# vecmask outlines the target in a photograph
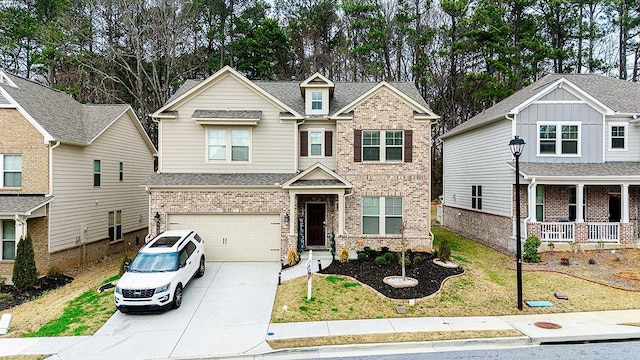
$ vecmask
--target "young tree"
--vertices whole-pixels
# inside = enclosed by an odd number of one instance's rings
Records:
[[[27,236],[21,239],[17,244],[16,255],[14,262],[12,280],[15,287],[19,290],[24,290],[36,284],[38,276],[35,261],[35,257],[31,238],[27,233]]]

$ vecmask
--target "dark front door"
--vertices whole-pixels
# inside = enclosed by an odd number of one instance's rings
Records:
[[[324,236],[325,228],[325,204],[321,203],[307,203],[307,246],[325,246],[325,234]]]
[[[609,222],[620,222],[621,216],[621,201],[620,194],[609,194]]]

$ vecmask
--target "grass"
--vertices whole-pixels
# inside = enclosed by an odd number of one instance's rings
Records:
[[[78,336],[94,334],[109,318],[116,310],[113,301],[113,291],[104,291],[100,293],[94,288],[85,292],[70,302],[63,312],[62,316],[49,322],[38,330],[34,332],[23,334],[26,337]],[[108,283],[117,279],[120,276],[116,275],[105,280],[102,284]]]
[[[524,336],[516,330],[496,330],[494,331],[454,331],[446,332],[442,331],[434,332],[413,332],[409,333],[375,334],[359,335],[318,337],[275,340],[267,340],[268,344],[275,350],[289,348],[294,348],[316,346],[341,345],[352,344],[365,344],[389,342],[390,340],[394,342],[417,342],[447,340],[487,338],[510,337]]]
[[[272,322],[288,322],[434,316],[489,316],[515,314],[529,314],[626,309],[640,308],[640,292],[624,291],[562,274],[546,272],[523,272],[523,300],[548,300],[556,305],[549,308],[526,308],[522,311],[517,311],[516,296],[516,273],[505,265],[511,258],[490,248],[457,235],[443,228],[433,227],[435,249],[444,237],[450,241],[453,257],[466,271],[466,275],[448,280],[439,294],[417,301],[413,307],[404,302],[408,313],[399,315],[395,310],[398,301],[383,298],[367,286],[346,287],[342,285],[354,280],[334,280],[314,274],[312,284],[312,300],[306,301],[306,277],[288,281],[279,286],[272,315]],[[559,302],[552,294],[558,291],[567,294],[571,300]],[[282,310],[286,304],[287,311]]]

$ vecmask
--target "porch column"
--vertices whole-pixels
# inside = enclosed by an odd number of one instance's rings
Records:
[[[575,221],[580,223],[585,221],[584,220],[583,205],[584,194],[584,184],[577,184],[576,189],[576,219]]]
[[[290,207],[289,212],[290,216],[289,217],[289,235],[294,235],[294,231],[296,227],[297,221],[297,214],[296,210],[297,206],[296,199],[296,194],[291,192],[290,193]]]
[[[537,185],[536,183],[532,183],[528,188],[528,216],[530,220],[528,221],[535,222],[539,220],[537,219],[536,218],[536,199]],[[541,219],[538,221],[542,221],[545,219]]]
[[[623,223],[628,223],[629,221],[629,184],[622,184],[621,187],[621,218],[620,222]]]
[[[343,192],[338,194],[338,211],[339,215],[338,228],[338,235],[343,235],[344,231],[345,223],[345,195],[344,190]]]

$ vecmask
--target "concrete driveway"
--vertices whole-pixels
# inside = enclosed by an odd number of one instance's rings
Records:
[[[186,288],[181,308],[158,314],[145,314],[139,315],[116,312],[95,335],[58,353],[60,359],[109,359],[122,358],[145,359],[198,357],[261,353],[269,349],[265,342],[277,286],[280,263],[208,262],[205,277],[192,280]]]

